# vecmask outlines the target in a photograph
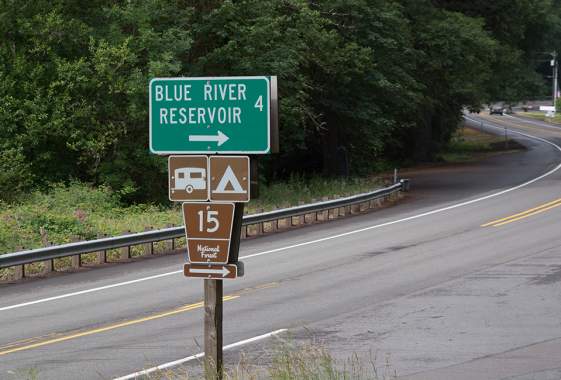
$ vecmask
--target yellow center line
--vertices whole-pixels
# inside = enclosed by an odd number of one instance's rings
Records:
[[[526,218],[546,211],[561,206],[561,202],[558,203],[553,205],[549,207],[543,208],[539,210],[526,215],[522,216],[506,221],[493,225],[494,227],[498,227],[507,224]]]
[[[103,327],[68,335],[53,339],[46,340],[44,341],[15,348],[8,349],[0,352],[0,356],[20,351],[28,350],[65,341],[91,335],[108,331],[145,322],[170,316],[203,307],[203,302],[197,302],[199,303],[190,304],[176,309],[142,318],[121,322]],[[232,296],[224,296],[222,300],[227,301],[241,297],[238,295],[234,295]],[[3,347],[9,347],[15,345],[12,343]]]
[[[527,210],[519,213],[489,222],[481,225],[481,227],[485,227],[498,224],[508,224],[506,223],[500,223],[509,220],[515,221],[524,218],[524,217],[534,215],[538,211],[542,209],[545,211],[548,209],[561,205],[561,198],[555,200],[541,205]],[[553,207],[547,207],[553,205]]]

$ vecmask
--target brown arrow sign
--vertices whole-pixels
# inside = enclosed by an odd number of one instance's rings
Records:
[[[188,264],[184,264],[184,274],[186,277],[190,277],[212,279],[235,279],[237,276],[237,267],[235,264],[215,265]]]
[[[226,264],[228,260],[234,210],[234,203],[206,203],[186,202],[182,204],[186,235],[189,261],[193,263]]]

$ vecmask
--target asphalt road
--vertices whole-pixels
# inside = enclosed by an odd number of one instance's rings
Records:
[[[246,266],[246,277],[225,283],[224,336],[225,345],[286,327],[295,341],[315,336],[339,359],[355,353],[364,358],[375,351],[383,367],[405,379],[561,379],[561,192],[561,150],[548,143],[513,132],[517,131],[561,145],[561,129],[506,116],[479,116],[473,122],[502,134],[506,126],[511,137],[526,146],[527,150],[491,156],[480,162],[452,169],[441,167],[412,174],[412,190],[401,204],[380,211],[242,242],[240,255]],[[181,273],[182,255],[174,255],[0,287],[0,379],[26,378],[30,373],[40,379],[109,379],[198,353],[202,339],[202,281],[184,278]],[[247,345],[228,353],[227,358],[234,362],[241,349],[256,357],[268,342]]]

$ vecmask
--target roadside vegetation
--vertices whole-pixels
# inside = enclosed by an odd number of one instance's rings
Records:
[[[242,353],[237,364],[225,367],[224,374],[225,380],[373,380],[392,380],[397,379],[397,373],[387,358],[380,360],[372,353],[365,359],[355,354],[344,360],[336,360],[325,346],[316,342],[311,342],[297,346],[291,343],[283,342],[274,346],[262,354],[259,360],[253,356]],[[146,376],[146,380],[196,380],[203,379],[202,373],[203,363],[202,359],[193,366],[181,366],[167,370],[156,372]]]
[[[388,162],[424,162],[434,160],[446,146],[458,126],[463,108],[477,109],[496,100],[509,102],[548,95],[551,82],[548,51],[561,51],[561,7],[558,0],[507,0],[491,1],[431,0],[327,0],[323,1],[279,0],[152,0],[148,1],[80,0],[2,0],[0,12],[0,199],[11,203],[24,194],[77,180],[112,189],[125,204],[155,204],[167,202],[166,160],[148,152],[148,82],[155,77],[245,75],[278,75],[280,102],[280,153],[260,158],[260,175],[265,182],[272,183],[305,173],[328,177],[371,174]]]
[[[461,163],[474,161],[490,155],[517,151],[525,148],[515,141],[506,136],[487,133],[468,127],[463,127],[455,132],[447,146],[442,151],[439,157],[443,162],[450,163]]]
[[[142,204],[128,205],[120,201],[120,195],[105,186],[96,187],[83,183],[73,182],[67,185],[63,184],[52,185],[47,191],[36,191],[14,203],[0,203],[0,254],[15,251],[24,247],[28,249],[40,247],[48,243],[59,244],[70,242],[74,239],[79,240],[87,240],[106,235],[113,236],[128,232],[140,232],[148,228],[163,228],[167,226],[183,224],[179,205],[166,205]],[[260,186],[261,197],[247,204],[247,212],[252,213],[297,205],[302,202],[309,202],[327,197],[342,196],[374,190],[384,183],[379,177],[354,177],[342,179],[332,178],[292,176],[288,180]]]
[[[522,116],[529,117],[543,121],[552,123],[561,124],[561,112],[557,111],[555,117],[553,117],[553,118],[545,116],[545,113],[541,112],[529,112],[521,113],[520,115]]]
[[[0,191],[0,253],[69,241],[181,223],[179,209],[168,202],[166,159],[148,152],[148,82],[153,77],[248,75],[278,75],[280,99],[280,153],[258,157],[262,197],[249,203],[249,212],[293,205],[303,201],[369,190],[380,185],[375,175],[395,166],[438,160],[440,156],[473,150],[473,146],[454,138],[464,107],[474,111],[495,100],[511,102],[549,93],[549,68],[542,57],[544,51],[561,50],[561,7],[558,0],[511,0],[466,2],[458,0],[328,0],[315,2],[303,0],[208,0],[93,1],[69,0],[0,0]]]

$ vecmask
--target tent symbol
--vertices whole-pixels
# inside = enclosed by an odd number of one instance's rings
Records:
[[[216,189],[212,190],[212,193],[237,194],[246,194],[248,190],[244,190],[230,166],[228,166],[225,171],[224,174],[218,184]]]

